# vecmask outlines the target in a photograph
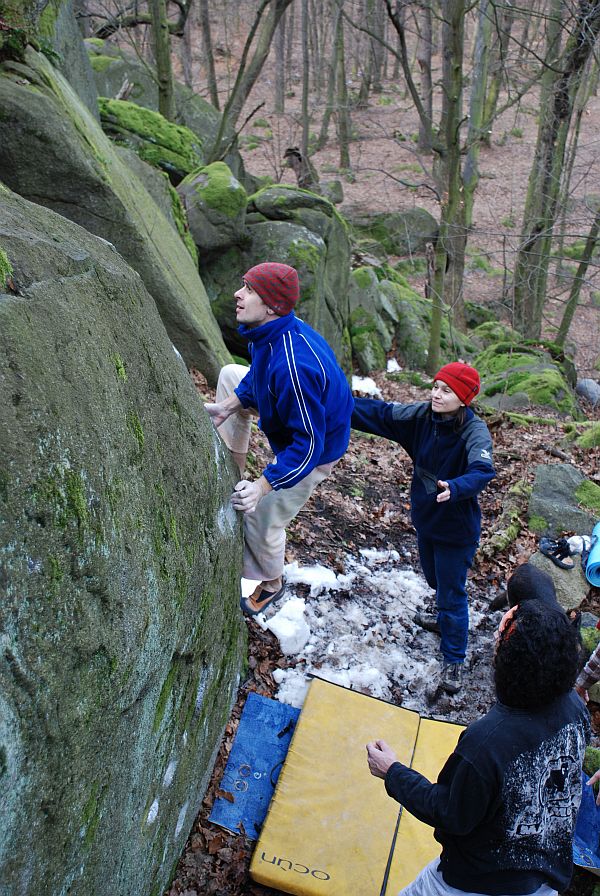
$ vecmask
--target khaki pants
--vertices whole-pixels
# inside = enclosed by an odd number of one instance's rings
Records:
[[[291,488],[274,490],[262,498],[254,512],[244,515],[244,554],[242,575],[246,578],[262,581],[272,581],[282,575],[285,561],[286,526],[290,523],[308,500],[317,485],[329,475],[337,460],[314,468],[308,475]],[[252,421],[257,412],[249,409],[242,409],[231,415],[218,429],[226,445],[233,452],[244,455],[248,451]],[[228,365],[221,369],[217,386],[216,401],[220,402],[230,396],[249,369],[241,365]]]

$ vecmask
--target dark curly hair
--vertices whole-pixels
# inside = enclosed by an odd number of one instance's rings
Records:
[[[562,610],[553,608],[541,602],[528,600],[519,605],[499,636],[494,661],[494,670],[497,699],[507,706],[524,709],[533,709],[549,704],[561,695],[572,689],[578,672],[579,650],[578,633]]]

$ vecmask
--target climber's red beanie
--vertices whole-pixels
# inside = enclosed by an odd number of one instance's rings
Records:
[[[434,377],[434,381],[441,381],[448,385],[452,390],[465,405],[469,405],[472,400],[480,392],[480,378],[476,369],[462,362],[453,362],[444,366],[438,371]]]
[[[292,267],[285,264],[268,262],[256,265],[246,272],[243,278],[261,298],[263,302],[275,311],[278,315],[283,316],[291,312],[299,298],[299,280],[297,271]]]

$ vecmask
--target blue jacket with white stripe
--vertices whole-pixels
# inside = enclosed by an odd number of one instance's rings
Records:
[[[244,408],[253,407],[259,411],[259,426],[267,437],[277,459],[262,471],[273,489],[290,488],[307,476],[316,466],[338,460],[345,452],[349,442],[350,422],[354,401],[346,378],[326,340],[291,312],[256,328],[239,327],[239,332],[248,339],[251,362],[250,369],[235,391]]]

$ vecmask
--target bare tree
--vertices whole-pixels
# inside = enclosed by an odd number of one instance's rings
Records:
[[[582,76],[600,30],[600,2],[580,1],[575,15],[563,24],[562,17],[568,13],[568,6],[565,0],[552,0],[547,23],[547,48],[541,95],[538,134],[533,164],[529,179],[520,244],[514,275],[514,301],[517,327],[529,338],[539,338],[545,299],[553,229],[556,220],[560,183],[567,138],[575,101]],[[560,51],[563,36],[567,38],[564,51]]]
[[[218,132],[214,143],[207,155],[207,163],[222,159],[235,139],[235,129],[244,106],[267,58],[275,31],[283,13],[293,0],[261,0],[244,46],[235,82],[223,111]],[[249,59],[251,49],[256,39],[253,56]]]
[[[169,29],[166,4],[166,0],[150,0],[150,5],[158,87],[158,100],[159,112],[170,121],[175,121],[174,81],[171,60],[171,53]]]
[[[215,69],[214,62],[214,54],[211,34],[210,19],[210,14],[208,0],[198,0],[199,4],[199,20],[201,32],[204,61],[207,78],[210,100],[212,104],[216,109],[220,108]]]

